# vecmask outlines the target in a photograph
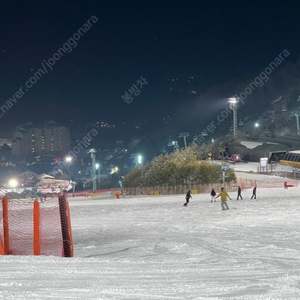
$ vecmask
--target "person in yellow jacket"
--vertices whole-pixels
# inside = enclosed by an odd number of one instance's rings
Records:
[[[229,198],[231,200],[230,196],[228,194],[224,189],[222,186],[220,193],[219,193],[216,198],[221,197],[221,204],[222,210],[226,210],[230,208],[228,206],[227,203],[227,198]]]

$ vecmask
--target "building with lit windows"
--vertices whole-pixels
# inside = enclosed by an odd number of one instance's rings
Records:
[[[68,128],[60,125],[54,122],[50,122],[40,126],[35,126],[34,127],[32,123],[28,123],[22,126],[17,127],[14,133],[12,143],[12,155],[17,156],[28,156],[44,154],[56,154],[63,153],[70,150],[70,133]]]

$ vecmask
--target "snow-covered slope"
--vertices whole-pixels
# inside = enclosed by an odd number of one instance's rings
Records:
[[[184,195],[100,200],[90,199],[82,199],[70,200],[75,251],[75,258],[2,256],[0,266],[0,299],[135,299],[139,300],[154,299],[252,299],[299,299],[300,291],[300,249],[299,188],[293,188],[286,190],[282,189],[257,190],[257,200],[250,200],[251,190],[243,190],[243,196],[246,200],[236,202],[235,193],[229,193],[234,200],[228,202],[230,210],[222,212],[219,198],[216,203],[211,203],[209,195],[194,195],[189,207],[183,207]]]

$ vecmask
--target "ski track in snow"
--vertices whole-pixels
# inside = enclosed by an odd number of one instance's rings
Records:
[[[0,267],[0,299],[104,299],[148,300],[158,299],[197,299],[276,300],[287,300],[300,299],[300,247],[299,188],[277,189],[257,189],[257,200],[250,200],[251,190],[243,190],[243,196],[246,200],[236,202],[236,192],[229,193],[233,200],[227,202],[231,210],[221,211],[220,200],[211,204],[209,194],[194,195],[188,207],[183,207],[184,195],[129,197],[122,199],[70,199],[75,258],[20,256],[2,256]]]

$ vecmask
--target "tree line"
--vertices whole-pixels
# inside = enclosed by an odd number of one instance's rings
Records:
[[[124,179],[124,187],[146,187],[162,185],[195,184],[204,184],[221,182],[223,174],[220,163],[214,163],[213,160],[207,160],[208,157],[212,159],[220,159],[222,155],[222,145],[214,146],[202,144],[201,146],[196,143],[192,143],[190,146],[183,150],[176,151],[166,154],[162,154],[155,158],[150,162],[144,166],[136,167],[127,174]],[[233,170],[229,168],[225,178],[226,182],[234,181],[236,178]]]

